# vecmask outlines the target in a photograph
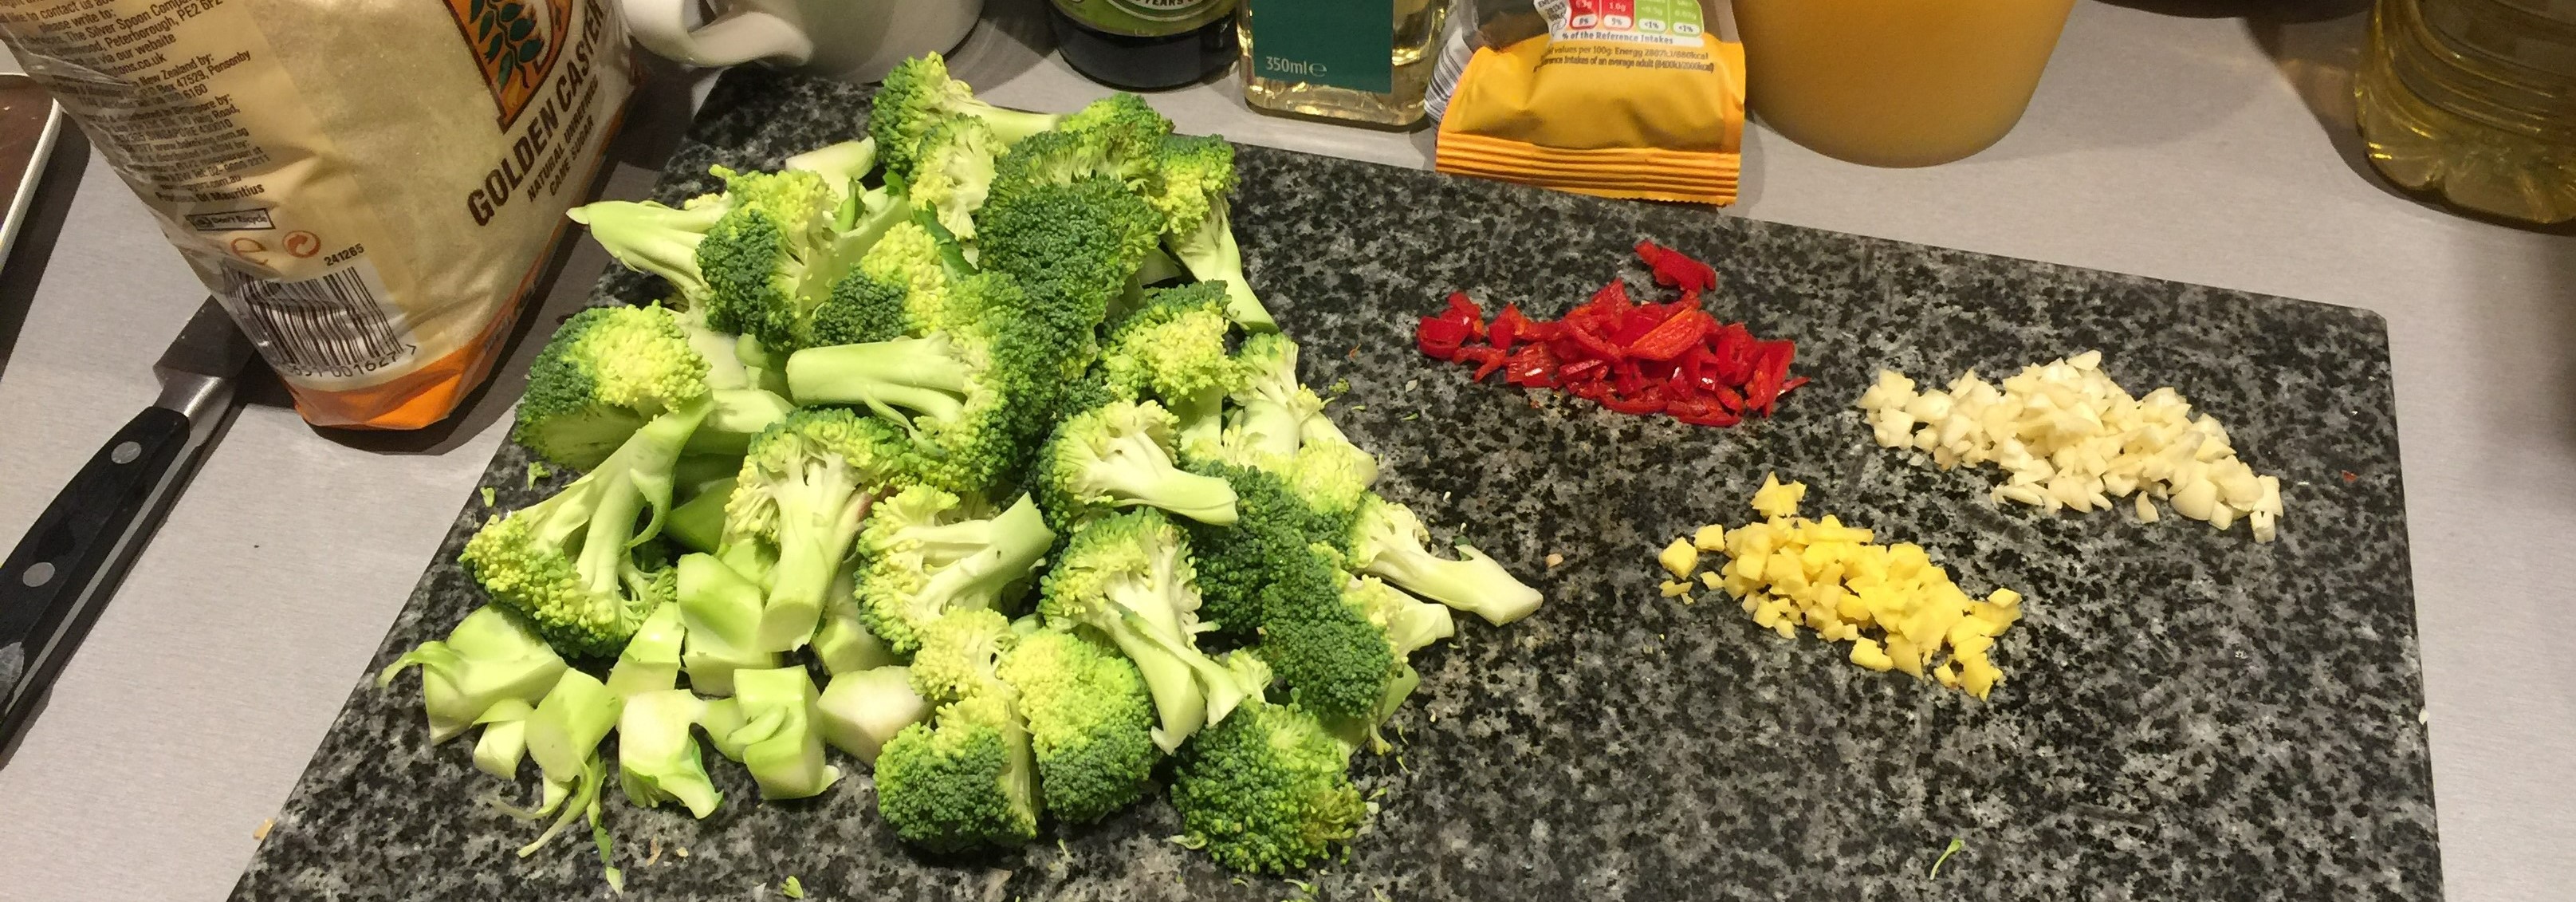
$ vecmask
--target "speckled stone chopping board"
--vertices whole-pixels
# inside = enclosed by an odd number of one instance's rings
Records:
[[[1396,719],[1399,754],[1360,760],[1355,776],[1383,807],[1345,860],[1306,876],[1327,900],[2074,899],[2439,899],[2440,881],[2384,322],[2352,309],[1749,221],[1693,208],[1614,202],[1248,147],[1235,220],[1254,281],[1305,353],[1309,384],[1350,383],[1335,418],[1387,463],[1381,491],[1497,557],[1548,595],[1545,608],[1508,629],[1462,617],[1459,637],[1415,656],[1424,684]],[[2170,384],[2226,423],[2248,462],[2283,479],[2288,514],[2275,545],[2177,518],[2142,525],[2124,511],[2053,517],[1983,502],[1992,471],[1936,472],[1874,446],[1850,403],[1882,366],[1941,381],[1970,366],[1992,375],[2090,347],[2132,392]],[[763,804],[740,767],[708,755],[727,804],[707,820],[607,803],[631,899],[771,899],[790,874],[816,899],[1281,899],[1309,892],[1279,880],[1242,880],[1168,841],[1180,824],[1159,800],[1006,854],[936,861],[902,847],[878,821],[863,767],[818,800]],[[481,802],[498,784],[470,767],[470,740],[429,747],[412,679],[385,693],[353,673],[353,695],[234,892],[234,899],[609,899],[587,836],[566,837],[524,860],[511,853],[536,833]],[[1798,342],[1807,385],[1770,420],[1722,430],[1616,415],[1580,401],[1487,384],[1411,350],[1410,323],[1453,289],[1553,316],[1612,276],[1640,236],[1704,256],[1723,276],[1712,310]],[[1773,637],[1719,596],[1690,605],[1658,597],[1654,550],[1701,523],[1745,521],[1748,494],[1770,471],[1811,484],[1805,507],[1925,545],[1973,591],[2001,584],[2026,593],[2028,615],[1995,652],[2010,676],[1987,702],[1846,663],[1838,645]],[[774,166],[784,155],[855,134],[864,90],[740,69],[726,77],[656,194],[668,202],[708,189],[707,165]],[[452,558],[487,508],[471,498],[378,655],[378,665],[450,627],[481,598]],[[505,448],[486,475],[505,509],[534,501],[520,451]],[[599,299],[648,300],[646,279],[613,272]],[[1934,879],[1926,871],[1954,836],[1965,842]]]

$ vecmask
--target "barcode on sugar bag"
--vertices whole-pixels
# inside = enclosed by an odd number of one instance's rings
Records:
[[[374,266],[361,257],[355,264],[310,279],[287,281],[262,279],[230,272],[224,302],[267,361],[282,372],[309,378],[350,378],[364,376],[410,360],[419,349],[397,309],[385,302],[386,289]]]

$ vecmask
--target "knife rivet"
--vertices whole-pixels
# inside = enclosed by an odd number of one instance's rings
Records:
[[[55,566],[49,562],[37,562],[29,567],[22,575],[21,582],[26,586],[32,588],[44,586],[51,580],[55,572]]]
[[[131,441],[125,441],[118,444],[111,449],[110,454],[111,460],[118,464],[129,464],[139,458],[141,450],[138,443]]]

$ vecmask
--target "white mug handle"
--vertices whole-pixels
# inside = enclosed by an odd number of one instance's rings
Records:
[[[673,60],[699,66],[727,66],[758,59],[775,59],[800,65],[809,59],[814,48],[809,37],[791,23],[771,13],[749,10],[727,13],[693,31],[686,26],[686,11],[696,0],[622,0],[633,37],[651,51]]]

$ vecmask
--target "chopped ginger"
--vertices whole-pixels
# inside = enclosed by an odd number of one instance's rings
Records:
[[[1690,583],[1682,581],[1664,581],[1660,586],[1662,596],[1668,598],[1687,596],[1691,590]]]
[[[1874,531],[1845,525],[1831,515],[1815,521],[1795,515],[1807,486],[1767,477],[1751,505],[1768,519],[1736,528],[1704,527],[1690,543],[1676,541],[1659,560],[1678,577],[1689,567],[1675,567],[1677,553],[1689,554],[1693,565],[1702,539],[1723,539],[1713,550],[1728,560],[1697,577],[1703,585],[1728,592],[1756,624],[1790,638],[1803,626],[1825,640],[1852,642],[1849,657],[1853,664],[1880,672],[1895,671],[1934,681],[1983,699],[2004,676],[1988,657],[1998,638],[2021,617],[2021,594],[1999,587],[1981,601],[1964,592],[1920,544],[1877,544]],[[1688,581],[1662,583],[1667,597],[1688,592]]]
[[[1698,551],[1689,540],[1676,539],[1658,555],[1658,559],[1664,569],[1678,579],[1687,579],[1695,567],[1698,559]]]
[[[1699,528],[1691,540],[1693,547],[1700,551],[1711,552],[1722,551],[1725,547],[1724,542],[1725,530],[1721,525],[1711,524]]]

